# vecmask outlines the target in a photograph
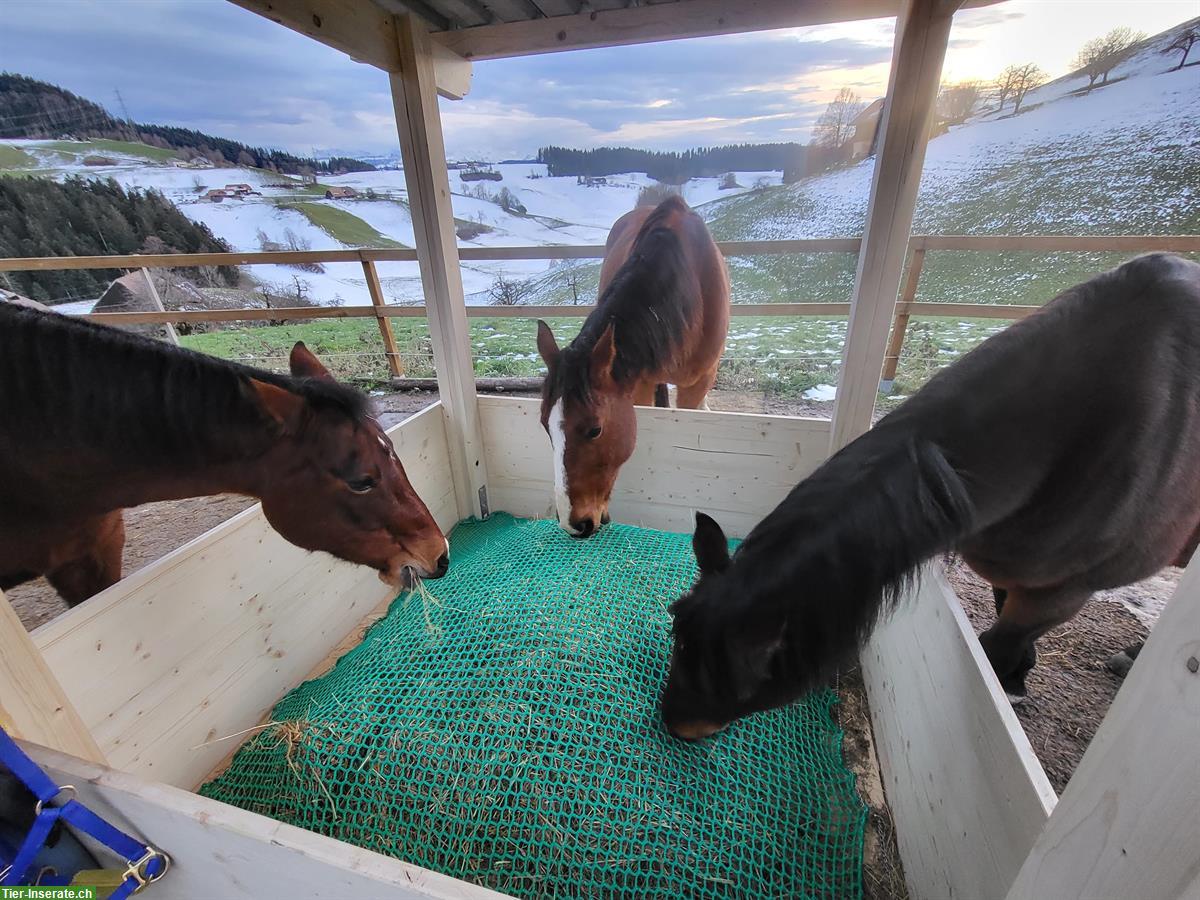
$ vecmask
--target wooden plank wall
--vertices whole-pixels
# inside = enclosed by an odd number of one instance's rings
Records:
[[[281,539],[256,505],[36,631],[33,638],[111,766],[176,786],[193,787],[227,754],[229,742],[211,742],[256,724],[285,692],[295,685],[373,609],[392,592],[372,570],[299,549]],[[410,479],[443,529],[450,529],[458,517],[448,470],[444,411],[439,403],[389,430]]]
[[[161,900],[300,898],[307,900],[430,900],[498,900],[505,896],[420,867],[362,849],[174,788],[93,764],[28,743],[24,747],[59,783],[77,785],[79,799],[98,814],[172,856],[170,870],[146,895]]]
[[[1008,900],[1127,900],[1196,900],[1200,895],[1200,569],[1194,557],[1170,602],[1154,628],[1009,893]]]
[[[609,509],[615,521],[673,531],[692,531],[696,510],[712,514],[731,537],[743,537],[786,493],[825,460],[830,426],[827,420],[669,409],[638,408],[638,446],[620,474]],[[492,508],[524,516],[544,517],[553,513],[553,479],[549,440],[540,423],[538,399],[479,397],[479,405],[487,455]]]
[[[970,898],[974,900],[1003,900],[1053,807],[1056,796],[993,672],[957,599],[935,563],[925,569],[921,582],[892,619],[879,627],[861,657],[884,786],[894,820],[909,893],[914,898]]]

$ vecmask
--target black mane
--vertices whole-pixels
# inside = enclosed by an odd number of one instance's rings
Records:
[[[161,464],[167,457],[218,460],[262,450],[254,436],[265,434],[262,412],[248,384],[251,378],[281,387],[305,398],[314,408],[342,413],[356,422],[368,414],[367,399],[360,391],[329,379],[286,376],[219,359],[109,327],[0,302],[0,446],[31,448],[67,443],[120,453],[127,459]]]
[[[942,450],[907,427],[882,423],[830,459],[791,491],[779,506],[752,530],[733,556],[725,585],[736,590],[698,591],[677,609],[676,630],[700,641],[736,641],[732,635],[765,631],[782,636],[780,664],[786,667],[789,683],[809,689],[823,682],[865,642],[878,619],[893,608],[925,559],[950,550],[973,527],[974,511],[967,489]],[[750,676],[735,669],[749,655],[711,651],[703,655],[709,665],[728,666],[735,670],[710,674],[714,681],[737,684]]]
[[[689,321],[701,299],[688,265],[680,236],[663,221],[683,203],[672,198],[657,207],[640,228],[629,256],[599,299],[596,308],[588,317],[576,338],[562,351],[559,362],[544,386],[549,396],[560,396],[586,403],[591,396],[590,355],[609,324],[614,325],[615,357],[612,374],[617,384],[625,384],[648,372],[657,372],[668,366],[682,345]]]

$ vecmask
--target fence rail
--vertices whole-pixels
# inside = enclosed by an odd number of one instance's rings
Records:
[[[425,305],[386,304],[376,268],[380,262],[418,262],[416,249],[365,249],[339,250],[16,258],[0,258],[0,272],[111,268],[134,269],[213,267],[273,264],[358,263],[362,266],[372,305],[92,313],[86,319],[117,325],[164,324],[197,324],[263,320],[288,321],[339,318],[374,318],[378,322],[391,374],[396,378],[404,373],[391,327],[392,318],[425,317]],[[1021,319],[1040,307],[990,304],[919,302],[915,299],[926,255],[930,251],[1017,252],[1112,252],[1133,253],[1159,251],[1200,253],[1200,235],[1138,236],[1001,236],[913,235],[909,242],[906,280],[895,308],[892,332],[882,372],[884,382],[894,379],[909,322],[912,316],[946,316],[958,318]],[[859,237],[763,241],[726,241],[717,243],[726,257],[817,253],[857,253],[861,243]],[[605,247],[598,245],[562,245],[533,247],[465,247],[458,249],[461,261],[603,259]],[[846,316],[850,310],[850,302],[734,303],[732,313],[736,316]],[[466,315],[477,318],[538,318],[587,316],[594,307],[590,305],[468,306]]]

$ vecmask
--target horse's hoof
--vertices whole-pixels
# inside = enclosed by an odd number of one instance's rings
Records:
[[[1126,651],[1122,651],[1111,656],[1107,661],[1105,665],[1108,670],[1119,677],[1124,678],[1129,672],[1133,664],[1133,660]]]
[[[1027,694],[1016,694],[1006,691],[1005,693],[1012,706],[1016,707],[1027,703],[1029,699]]]

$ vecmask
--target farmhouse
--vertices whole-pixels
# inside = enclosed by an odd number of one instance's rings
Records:
[[[358,194],[354,188],[346,186],[338,186],[328,188],[325,193],[325,198],[331,200],[356,198]]]
[[[211,202],[218,203],[231,196],[228,192],[222,189],[211,189],[201,196],[202,198]]]
[[[229,184],[225,185],[224,190],[228,195],[241,196],[255,193],[251,185],[243,183],[237,183],[235,184]]]

